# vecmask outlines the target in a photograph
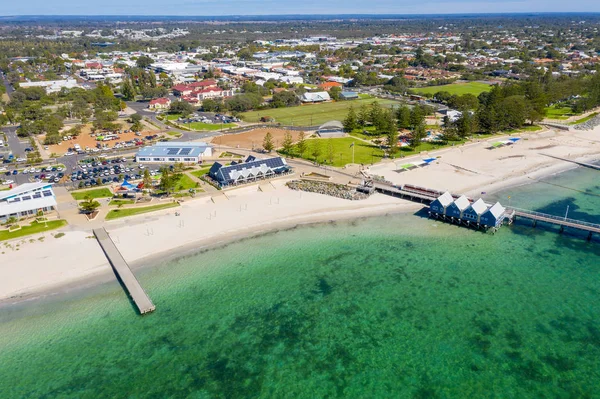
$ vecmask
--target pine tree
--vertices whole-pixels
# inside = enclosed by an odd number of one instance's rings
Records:
[[[422,124],[417,125],[413,131],[411,136],[410,143],[411,146],[415,151],[422,141],[426,136],[425,123],[420,123]]]
[[[313,155],[315,162],[318,163],[318,158],[321,154],[321,148],[320,141],[318,140],[313,140],[312,148],[312,152],[311,155]]]
[[[290,155],[293,147],[293,141],[292,136],[290,132],[285,132],[282,144],[282,148],[284,153]]]
[[[270,152],[272,151],[274,147],[272,134],[269,132],[267,132],[264,138],[263,143],[263,147],[266,152]]]
[[[299,134],[298,139],[296,146],[301,157],[303,157],[303,156],[307,149],[307,145],[305,137],[305,134],[302,130]]]
[[[343,122],[344,130],[347,132],[351,132],[357,128],[358,127],[357,118],[356,114],[353,107],[351,106],[348,111],[347,117],[345,118]]]
[[[358,115],[357,119],[357,123],[360,127],[364,128],[369,120],[369,109],[366,104],[363,104],[360,109]]]
[[[136,94],[135,90],[130,80],[131,79],[125,79],[122,84],[121,89],[121,93],[126,101],[130,101],[134,99]]]

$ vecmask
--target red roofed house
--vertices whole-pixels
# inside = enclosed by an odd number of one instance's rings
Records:
[[[187,96],[194,95],[193,93],[200,90],[213,89],[217,89],[218,88],[216,80],[208,79],[202,81],[190,83],[191,84],[180,84],[176,85],[172,88],[174,95],[179,96]]]
[[[331,90],[331,88],[336,87],[342,88],[343,86],[343,85],[337,82],[327,82],[320,85],[319,84],[319,88],[322,90],[327,91]]]
[[[152,99],[149,104],[149,108],[157,110],[158,109],[165,109],[169,108],[171,104],[171,100],[167,98],[158,98],[156,99]]]

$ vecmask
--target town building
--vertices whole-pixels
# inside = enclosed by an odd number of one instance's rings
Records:
[[[166,163],[170,164],[177,163],[200,163],[204,158],[212,156],[212,146],[203,142],[160,142],[150,146],[144,147],[139,150],[136,155],[136,162],[143,163]]]
[[[18,219],[36,216],[38,214],[52,211],[56,208],[57,202],[50,183],[25,183],[15,188],[5,191],[0,191],[0,222],[6,222],[9,218],[14,217]]]
[[[158,110],[162,110],[167,109],[169,108],[171,104],[171,100],[168,98],[158,98],[156,99],[152,99],[149,103],[149,109]]]
[[[301,101],[305,103],[312,103],[330,101],[331,99],[328,93],[329,92],[324,91],[322,92],[316,92],[312,93],[308,92],[303,94],[301,97]]]
[[[221,187],[225,187],[233,185],[243,184],[291,172],[292,168],[287,163],[285,159],[281,157],[276,157],[264,159],[260,159],[250,156],[244,162],[236,163],[226,166],[219,163],[215,162],[209,171],[208,176],[212,179]]]

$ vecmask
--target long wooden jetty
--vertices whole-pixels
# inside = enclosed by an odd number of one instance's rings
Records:
[[[142,315],[151,312],[155,310],[155,306],[140,284],[114,243],[104,228],[101,228],[92,230],[97,240],[118,277],[128,292],[133,301]]]
[[[588,233],[588,241],[592,238],[592,233],[600,233],[600,224],[596,224],[573,219],[551,215],[533,211],[515,208],[509,208],[513,213],[513,218],[525,218],[533,221],[534,228],[538,221],[554,225],[559,226],[562,233],[565,227],[568,227],[583,231]]]
[[[560,227],[561,232],[567,227],[583,231],[588,233],[587,239],[591,240],[593,233],[600,234],[600,224],[596,224],[583,221],[556,216],[528,210],[511,207],[506,207],[503,219],[509,224],[518,218],[532,220],[534,228],[538,222],[542,222]],[[444,193],[443,191],[436,190],[407,184],[402,186],[395,185],[389,182],[373,180],[365,180],[358,190],[370,193],[377,192],[410,200],[416,202],[423,203],[428,205]],[[477,225],[474,223],[466,222],[466,226],[470,227]],[[457,199],[459,195],[451,193],[453,198]],[[473,203],[474,199],[468,198],[469,202]],[[486,204],[487,208],[491,207],[491,204]],[[456,222],[461,223],[460,218]],[[590,165],[597,168],[597,165]]]

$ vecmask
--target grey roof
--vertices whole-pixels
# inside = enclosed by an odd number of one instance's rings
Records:
[[[197,157],[204,153],[206,149],[212,146],[203,142],[160,142],[150,146],[141,148],[137,153],[136,156],[141,157]]]
[[[215,162],[209,171],[209,176],[214,179],[222,185],[227,185],[235,182],[239,180],[244,180],[248,178],[264,176],[268,173],[273,174],[281,173],[290,169],[284,158],[278,157],[273,157],[275,158],[260,159],[248,162],[225,166],[217,162]]]

